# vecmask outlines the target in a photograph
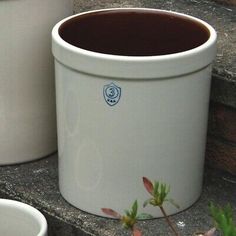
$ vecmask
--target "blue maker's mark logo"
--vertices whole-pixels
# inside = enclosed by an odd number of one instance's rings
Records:
[[[103,88],[103,92],[104,98],[107,104],[111,106],[112,106],[116,105],[119,101],[121,96],[121,88],[117,86],[113,83],[113,82],[109,84],[104,86]]]

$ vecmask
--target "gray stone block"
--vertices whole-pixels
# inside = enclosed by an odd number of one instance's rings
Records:
[[[18,165],[6,166],[0,167],[0,197],[14,199],[24,202],[33,206],[40,210],[47,218],[49,225],[49,236],[85,236],[89,235],[98,236],[127,236],[131,233],[123,229],[118,221],[92,215],[75,208],[63,199],[59,192],[58,183],[57,154],[34,162]],[[235,199],[236,191],[236,178],[215,170],[207,169],[205,175],[205,179],[203,191],[201,198],[189,209],[173,216],[172,218],[177,224],[178,229],[183,236],[192,235],[193,232],[205,230],[209,229],[213,225],[209,215],[208,206],[209,201],[213,201],[220,205],[224,205],[229,201],[232,205],[235,214],[236,212],[236,203]],[[172,235],[163,219],[155,219],[138,222],[138,227],[143,230],[143,236]],[[185,193],[188,194],[187,188]]]

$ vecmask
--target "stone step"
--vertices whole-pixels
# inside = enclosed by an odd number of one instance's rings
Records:
[[[58,180],[57,155],[55,154],[46,158],[26,164],[16,165],[0,167],[0,197],[5,198],[18,200],[24,202],[33,206],[40,210],[46,217],[49,225],[49,236],[125,236],[132,235],[127,230],[123,229],[121,225],[118,221],[92,215],[75,208],[65,201],[60,194],[58,186]],[[232,176],[213,169],[206,169],[205,174],[205,178],[203,192],[201,198],[189,209],[173,216],[173,220],[176,224],[181,235],[191,235],[195,232],[209,229],[213,224],[209,215],[208,204],[210,200],[224,207],[229,201],[232,205],[235,216],[236,216],[236,203],[235,199],[236,193],[236,178]],[[143,232],[143,236],[172,235],[163,219],[153,219],[155,220],[139,221],[138,226]]]
[[[182,235],[192,235],[193,232],[205,230],[209,229],[212,225],[211,219],[208,213],[208,201],[214,201],[221,205],[225,205],[228,202],[232,203],[234,214],[236,214],[236,204],[235,197],[236,193],[235,164],[235,140],[236,78],[235,52],[236,32],[236,7],[232,4],[235,0],[218,0],[214,1],[204,0],[130,0],[123,1],[117,0],[97,0],[91,1],[75,0],[75,12],[79,12],[94,9],[113,7],[145,7],[165,9],[186,13],[201,18],[214,26],[218,33],[218,52],[213,68],[213,74],[210,115],[209,119],[208,158],[208,163],[221,169],[229,170],[233,175],[216,169],[206,168],[204,182],[204,186],[202,195],[198,202],[186,211],[173,216],[173,220],[177,223],[177,227]],[[27,203],[39,209],[47,218],[49,225],[49,236],[85,236],[89,235],[98,236],[127,236],[131,234],[123,229],[118,221],[114,220],[109,220],[89,214],[75,208],[65,201],[60,194],[58,186],[58,182],[57,155],[55,154],[34,162],[18,165],[6,166],[0,167],[0,197],[14,199]],[[139,222],[138,225],[143,231],[143,236],[171,235],[163,219],[156,219],[152,220]],[[230,4],[219,4],[227,2]]]
[[[206,151],[207,163],[211,166],[213,166],[220,169],[225,170],[234,175],[236,175],[236,109],[219,103],[211,103],[209,116],[208,129],[208,136],[207,147]]]

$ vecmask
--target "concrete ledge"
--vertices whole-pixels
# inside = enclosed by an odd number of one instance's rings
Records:
[[[228,106],[223,105],[218,103],[212,103],[210,107],[209,124],[208,131],[209,135],[225,140],[226,142],[233,143],[231,144],[236,143],[236,110]]]
[[[210,108],[208,135],[206,155],[207,159],[209,165],[221,169],[225,170],[232,174],[236,176],[236,109],[230,107],[219,103],[212,103]]]
[[[127,236],[131,234],[123,229],[118,221],[114,220],[109,220],[86,213],[75,208],[66,202],[59,193],[58,184],[57,159],[57,154],[34,162],[18,165],[0,167],[0,197],[14,199],[30,204],[39,209],[47,218],[49,225],[49,236],[74,236],[78,235],[83,236],[91,235],[96,236]],[[224,206],[229,201],[233,206],[234,213],[236,213],[236,203],[235,199],[236,193],[236,178],[226,174],[212,169],[207,169],[205,175],[204,189],[201,197],[197,203],[187,210],[172,217],[176,223],[184,222],[184,227],[178,226],[180,232],[184,235],[191,235],[194,231],[205,230],[212,226],[211,220],[208,214],[208,205],[209,201],[213,201]],[[139,222],[138,226],[143,229],[143,236],[171,235],[163,219],[157,219]]]
[[[215,167],[219,169],[225,170],[233,175],[235,175],[236,171],[236,147],[235,145],[231,143],[221,139],[217,139],[216,137],[208,136],[207,145],[207,153],[206,158],[207,156],[207,162],[209,166]]]
[[[219,37],[217,58],[214,64],[213,72],[212,95],[208,144],[208,163],[222,169],[226,169],[235,175],[236,166],[235,145],[235,120],[236,98],[235,94],[236,88],[236,63],[235,59],[236,50],[235,46],[236,38],[236,8],[232,5],[224,5],[208,0],[130,0],[123,1],[119,0],[97,0],[93,1],[75,0],[75,12],[110,7],[145,7],[158,8],[177,11],[185,13],[201,18],[214,26],[218,32]],[[49,236],[74,236],[78,235],[85,236],[89,235],[98,236],[126,236],[131,235],[115,220],[109,220],[88,214],[75,208],[66,202],[61,196],[58,187],[57,154],[31,163],[17,165],[0,167],[0,197],[14,199],[30,204],[39,209],[47,218],[49,225]],[[177,226],[182,235],[192,235],[192,232],[206,230],[213,225],[208,214],[208,202],[213,201],[221,205],[225,205],[229,201],[233,206],[234,215],[236,212],[236,181],[235,176],[214,169],[206,168],[204,182],[204,187],[202,195],[198,202],[190,208],[182,213],[176,214],[173,218],[176,223],[184,222],[185,227]],[[163,219],[152,220],[139,222],[138,226],[143,229],[144,236],[171,235]],[[229,165],[229,160],[233,161]],[[221,2],[224,0],[215,0]]]

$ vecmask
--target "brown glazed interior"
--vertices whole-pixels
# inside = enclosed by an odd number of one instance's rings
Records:
[[[75,46],[87,50],[107,54],[129,56],[153,56],[171,54],[186,51],[197,47],[203,44],[209,39],[210,35],[209,31],[205,26],[198,22],[187,17],[182,16],[166,12],[145,10],[146,9],[120,9],[118,10],[109,10],[83,14],[75,17],[63,23],[59,29],[59,34],[62,39]]]

